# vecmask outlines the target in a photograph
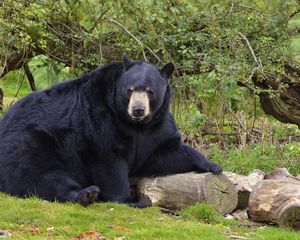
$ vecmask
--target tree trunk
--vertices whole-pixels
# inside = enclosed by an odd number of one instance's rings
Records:
[[[147,202],[153,206],[158,206],[170,209],[177,209],[200,202],[206,202],[214,206],[216,210],[223,214],[229,213],[236,208],[237,202],[237,193],[233,184],[225,175],[217,175],[210,173],[205,173],[201,174],[197,173],[187,173],[183,174],[179,174],[162,177],[144,178],[137,180],[136,191],[140,201]]]
[[[262,90],[259,94],[261,106],[265,113],[271,115],[280,121],[285,123],[289,123],[296,124],[300,129],[300,80],[299,82],[300,74],[300,70],[295,68],[288,64],[285,64],[285,72],[279,80],[277,76],[270,75],[266,76],[264,80],[258,79],[256,75],[252,79],[254,85]],[[275,91],[275,94],[273,93],[271,91]],[[282,87],[284,83],[285,87]]]
[[[300,231],[300,185],[298,182],[286,180],[274,180],[271,179],[267,180],[263,180],[258,183],[253,191],[250,195],[249,202],[249,216],[253,221],[262,222],[274,223],[284,227],[290,227],[296,230]]]
[[[229,172],[224,172],[224,175],[228,177],[231,180],[235,187],[238,193],[238,202],[236,210],[240,209],[244,209],[248,207],[249,198],[250,194],[255,186],[258,182],[264,179],[264,177],[265,173],[260,170],[255,170],[248,176],[244,176]]]

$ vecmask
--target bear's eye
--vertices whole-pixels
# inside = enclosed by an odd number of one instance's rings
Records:
[[[148,95],[149,96],[153,96],[153,91],[152,90],[147,88],[146,91]]]
[[[134,89],[130,88],[128,89],[127,90],[127,95],[130,96],[132,94],[133,90]]]

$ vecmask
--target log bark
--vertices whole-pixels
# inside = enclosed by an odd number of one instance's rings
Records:
[[[231,180],[235,187],[238,193],[238,202],[237,206],[235,210],[242,209],[244,209],[248,207],[249,198],[250,194],[255,186],[258,182],[264,179],[265,174],[263,171],[259,170],[255,170],[247,176],[240,175],[230,172],[224,172],[224,175],[228,177]]]
[[[296,124],[300,129],[300,83],[299,78],[300,74],[300,70],[287,63],[284,66],[285,73],[278,77],[274,75],[270,74],[267,77],[266,75],[264,80],[258,79],[257,76],[253,76],[252,80],[255,86],[263,90],[267,90],[268,91],[263,91],[259,94],[261,106],[265,113],[271,115],[280,121],[284,123],[289,123]],[[277,94],[274,95],[270,90],[277,91]],[[285,84],[286,87],[282,88],[281,85]]]
[[[31,59],[34,55],[32,49],[30,49],[32,48],[20,51],[15,50],[9,53],[8,56],[2,55],[0,53],[0,78],[4,77],[5,75],[11,71],[16,70],[22,68],[25,63]],[[10,48],[8,45],[7,48]]]
[[[169,209],[179,209],[186,206],[201,202],[205,202],[210,204],[215,207],[216,210],[223,214],[231,213],[236,207],[238,199],[237,198],[237,193],[233,184],[224,174],[218,175],[207,173],[186,173],[184,174],[178,174],[162,177],[143,178],[138,180],[136,186],[136,191],[140,201],[149,203],[147,205],[158,206]]]
[[[300,231],[300,185],[298,182],[286,180],[277,180],[270,179],[261,181],[256,185],[254,189],[250,195],[249,202],[249,217],[254,221],[260,222],[264,222],[276,224],[283,227],[290,227],[296,230]]]

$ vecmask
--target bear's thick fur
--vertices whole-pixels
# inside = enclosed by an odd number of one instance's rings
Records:
[[[168,81],[175,67],[171,62],[160,69],[149,63],[141,61],[131,62],[126,56],[122,62],[114,63],[102,67],[73,80],[63,82],[46,90],[32,93],[19,101],[6,113],[0,124],[0,191],[22,197],[36,195],[47,200],[64,202],[68,201],[77,202],[85,206],[99,200],[126,203],[133,206],[142,206],[132,201],[129,177],[136,176],[165,175],[192,171],[220,173],[221,168],[208,160],[205,156],[182,142],[180,135],[169,109],[171,92]]]

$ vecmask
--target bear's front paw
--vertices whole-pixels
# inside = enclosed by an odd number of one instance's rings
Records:
[[[77,202],[83,206],[87,206],[97,201],[98,197],[100,193],[100,190],[98,186],[93,185],[80,191],[78,194],[77,198]]]
[[[207,170],[209,171],[207,172],[211,172],[215,174],[220,174],[222,172],[222,168],[218,165],[214,163],[211,163]]]

